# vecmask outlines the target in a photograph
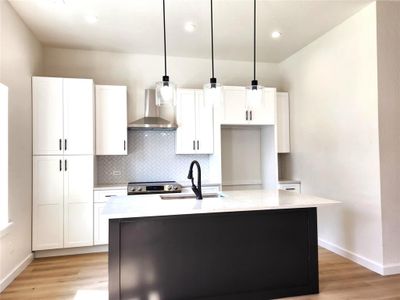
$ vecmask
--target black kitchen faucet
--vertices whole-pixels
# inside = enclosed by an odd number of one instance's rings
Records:
[[[201,200],[203,199],[201,185],[201,168],[199,162],[196,160],[195,160],[191,162],[188,176],[186,177],[189,179],[191,179],[192,187],[192,189],[195,195],[196,195],[196,199]],[[193,166],[196,165],[197,167],[197,176],[198,174],[197,187],[194,183],[193,174]]]

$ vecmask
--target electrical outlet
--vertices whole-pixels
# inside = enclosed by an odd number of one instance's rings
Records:
[[[113,171],[112,174],[114,176],[121,176],[121,171]]]

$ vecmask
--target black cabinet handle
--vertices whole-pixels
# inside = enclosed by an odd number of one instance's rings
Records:
[[[59,149],[61,152],[62,148],[62,139],[59,139]]]
[[[59,171],[62,171],[62,161],[60,158],[59,163]]]
[[[248,111],[246,109],[246,120],[248,120]]]
[[[197,150],[199,150],[199,140],[197,140]]]
[[[285,188],[285,190],[290,191],[292,191],[296,189],[294,188]]]
[[[193,150],[195,150],[195,140],[193,140]]]
[[[250,120],[252,120],[252,109],[250,112]]]
[[[118,195],[107,195],[104,197],[108,197],[107,198],[109,197],[113,197]]]
[[[126,140],[124,140],[124,152],[126,149]]]
[[[64,161],[65,165],[64,168],[66,172],[67,170],[67,160]]]
[[[67,148],[67,139],[65,139],[64,142],[64,149],[66,152]]]

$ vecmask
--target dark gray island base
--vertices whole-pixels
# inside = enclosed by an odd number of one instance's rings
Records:
[[[301,208],[232,212],[110,219],[109,228],[109,300],[125,299],[146,300],[232,299],[237,300],[267,299],[318,293],[318,259],[316,207]]]

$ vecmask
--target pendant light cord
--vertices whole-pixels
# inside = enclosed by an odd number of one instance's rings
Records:
[[[163,0],[163,21],[164,37],[164,56],[165,72],[165,76],[167,76],[167,61],[166,44],[166,29],[165,12],[165,0]]]
[[[211,47],[212,65],[212,78],[214,78],[214,45],[213,28],[213,0],[210,0],[211,4]]]
[[[256,80],[256,0],[254,0],[254,38],[254,46],[253,51],[254,51],[253,55],[254,65],[254,80]]]

